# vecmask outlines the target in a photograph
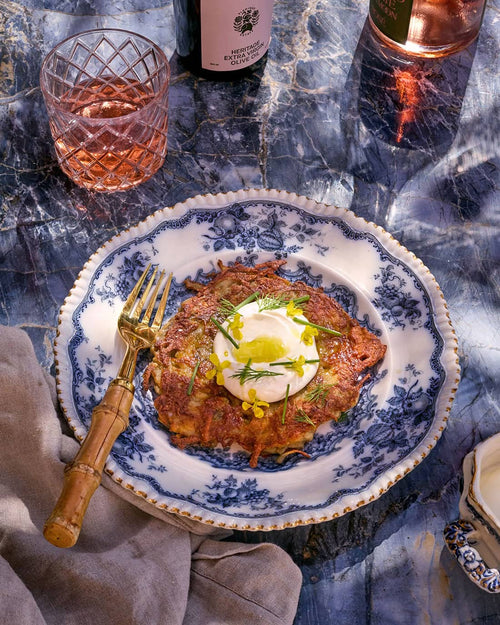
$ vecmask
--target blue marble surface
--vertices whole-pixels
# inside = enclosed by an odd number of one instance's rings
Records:
[[[105,240],[157,210],[198,194],[258,187],[282,189],[347,208],[385,228],[427,265],[441,285],[458,338],[462,378],[444,435],[425,461],[376,501],[331,522],[270,533],[244,533],[238,537],[250,541],[272,540],[286,549],[300,566],[305,578],[295,625],[393,625],[492,625],[500,623],[500,596],[487,594],[469,581],[444,545],[443,526],[457,518],[464,456],[480,441],[500,430],[500,335],[499,81],[499,0],[488,1],[480,38],[465,51],[439,60],[405,60],[374,42],[367,24],[368,2],[359,0],[276,0],[271,46],[266,64],[253,76],[238,82],[211,82],[189,74],[176,54],[172,2],[133,0],[106,2],[99,0],[0,0],[0,323],[27,329],[43,367],[53,372],[53,346],[59,309],[85,261]],[[42,58],[58,41],[75,32],[102,26],[125,28],[147,35],[163,48],[171,61],[169,149],[164,166],[150,181],[126,193],[99,195],[76,187],[57,167],[38,78]]]

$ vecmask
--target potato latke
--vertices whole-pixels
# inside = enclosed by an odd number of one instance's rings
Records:
[[[377,337],[349,316],[336,301],[319,289],[300,282],[291,282],[277,275],[276,271],[286,261],[271,261],[250,268],[239,264],[229,267],[220,266],[220,270],[207,285],[189,282],[188,286],[197,291],[196,295],[184,301],[176,315],[171,318],[161,331],[153,350],[154,356],[144,375],[145,387],[152,385],[156,393],[154,402],[160,422],[170,431],[172,443],[181,448],[192,445],[206,447],[239,445],[250,454],[249,465],[256,468],[259,456],[271,454],[283,455],[292,450],[301,450],[321,423],[338,418],[357,403],[362,385],[368,377],[367,370],[383,358],[386,348]],[[256,418],[251,411],[243,410],[241,401],[207,375],[213,366],[210,360],[217,328],[210,317],[218,318],[222,299],[228,300],[236,305],[255,292],[265,295],[272,294],[291,299],[309,296],[309,300],[301,306],[309,322],[342,332],[340,337],[321,331],[315,339],[320,359],[318,372],[305,388],[284,400],[272,403],[265,409],[263,418]]]

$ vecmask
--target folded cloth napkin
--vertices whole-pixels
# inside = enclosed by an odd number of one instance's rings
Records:
[[[293,623],[301,584],[301,572],[284,551],[273,544],[249,545],[220,539],[225,536],[200,523],[158,509],[116,484],[106,476],[91,500],[77,545],[67,550],[50,545],[42,536],[43,525],[61,492],[64,464],[74,457],[79,445],[71,436],[65,434],[56,410],[54,382],[38,365],[29,337],[21,330],[0,325],[0,622],[12,625],[284,625]]]

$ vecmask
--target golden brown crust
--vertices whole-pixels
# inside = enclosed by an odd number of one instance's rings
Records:
[[[300,282],[291,283],[275,273],[285,261],[274,261],[251,267],[238,264],[221,268],[208,285],[190,284],[198,293],[182,303],[179,311],[163,329],[154,348],[154,359],[145,372],[144,385],[153,384],[158,394],[155,401],[159,419],[170,431],[172,442],[181,448],[190,445],[213,447],[219,444],[226,447],[236,442],[250,453],[250,466],[255,467],[261,454],[280,454],[290,449],[301,449],[321,423],[334,419],[357,403],[360,390],[366,378],[360,375],[383,358],[386,348],[379,339],[349,316],[336,301],[319,289]],[[275,402],[265,409],[265,416],[260,419],[254,417],[252,411],[243,411],[241,402],[213,379],[209,380],[204,376],[212,367],[209,358],[217,329],[209,317],[217,313],[222,298],[237,304],[256,291],[262,294],[280,294],[290,299],[308,295],[310,299],[303,307],[304,313],[310,322],[342,332],[341,338],[321,331],[315,339],[321,360],[316,376],[306,387],[288,399],[283,420],[284,401]],[[187,392],[194,368],[199,363],[191,394]],[[305,413],[314,424],[299,419]],[[314,399],[310,393],[316,390],[318,396]]]

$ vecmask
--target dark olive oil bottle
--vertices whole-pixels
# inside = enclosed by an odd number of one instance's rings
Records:
[[[177,52],[189,69],[202,76],[212,79],[234,80],[241,77],[257,69],[265,60],[270,43],[273,0],[174,0]]]

